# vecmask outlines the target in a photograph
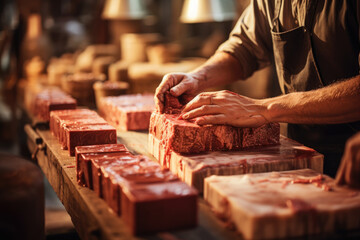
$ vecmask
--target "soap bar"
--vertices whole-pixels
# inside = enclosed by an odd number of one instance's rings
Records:
[[[119,152],[128,152],[128,149],[122,144],[104,144],[100,145],[96,145],[80,146],[75,147],[75,157],[76,163],[77,181],[79,185],[86,186],[90,186],[86,184],[84,170],[86,173],[90,173],[90,161],[88,161],[86,157],[86,159],[80,158],[81,154],[90,153],[92,153],[96,155],[104,155],[108,153]]]
[[[181,181],[172,181],[167,182],[148,184],[129,184],[123,188],[121,200],[122,216],[123,220],[129,227],[132,233],[136,235],[152,232],[176,230],[177,229],[195,227],[197,223],[197,191]]]
[[[147,130],[149,127],[149,123],[151,112],[155,110],[154,95],[152,94],[133,94],[131,95],[114,96],[104,97],[101,101],[101,107],[100,112],[105,115],[103,117],[112,125],[118,129],[122,131],[139,130]]]
[[[209,203],[216,214],[228,222],[232,222],[245,239],[287,239],[309,235],[315,235],[322,238],[333,234],[356,229],[360,229],[360,191],[345,187],[337,186],[334,180],[327,176],[309,169],[300,170],[228,176],[212,176],[205,179],[204,199]]]
[[[80,146],[100,144],[114,144],[117,142],[116,129],[109,125],[86,125],[80,126],[76,125],[74,126],[70,126],[65,128],[67,139],[67,145],[69,152],[70,157],[75,155],[75,147]]]
[[[59,135],[58,134],[60,126],[60,120],[64,118],[76,117],[81,116],[90,115],[88,116],[96,115],[98,114],[94,111],[87,109],[72,109],[70,110],[61,110],[51,111],[50,114],[50,121],[49,125],[51,133],[52,133],[57,139]]]
[[[178,178],[167,169],[162,169],[160,165],[156,162],[151,160],[144,156],[138,156],[139,161],[128,164],[119,164],[117,161],[109,165],[101,166],[102,183],[103,197],[116,214],[121,215],[121,197],[122,187],[124,183],[149,184],[149,183],[164,182],[178,180]]]
[[[323,172],[323,166],[324,156],[314,150],[286,137],[281,136],[279,145],[265,146],[261,148],[253,148],[240,151],[223,151],[209,152],[194,154],[180,154],[168,149],[155,137],[149,133],[149,151],[160,163],[163,167],[167,167],[183,181],[196,188],[201,194],[203,191],[203,186],[204,178],[213,175],[232,175],[250,173],[292,170],[296,169],[309,168],[313,169],[319,172]]]

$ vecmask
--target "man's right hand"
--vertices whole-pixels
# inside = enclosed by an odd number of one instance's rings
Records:
[[[162,80],[161,84],[157,88],[155,94],[155,98],[156,110],[163,114],[164,100],[164,95],[166,91],[170,91],[170,92],[174,97],[178,97],[182,95],[186,96],[186,99],[191,99],[196,96],[197,93],[201,90],[199,86],[201,81],[205,80],[205,75],[198,73],[171,73],[165,75]]]

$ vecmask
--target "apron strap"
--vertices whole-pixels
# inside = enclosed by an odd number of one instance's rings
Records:
[[[316,0],[305,0],[307,1],[307,5],[305,21],[305,27],[308,31],[312,32],[313,28],[313,23],[316,9],[318,1]]]

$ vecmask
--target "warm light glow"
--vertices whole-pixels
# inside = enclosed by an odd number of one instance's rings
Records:
[[[41,20],[41,19],[40,15],[36,14],[31,14],[28,19],[27,30],[27,38],[36,38],[40,36],[42,31]]]
[[[185,0],[180,18],[181,22],[187,23],[210,22],[219,22],[233,20],[235,16],[235,5],[233,0]]]
[[[103,11],[102,16],[105,19],[141,19],[145,17],[147,13],[144,0],[106,0]]]

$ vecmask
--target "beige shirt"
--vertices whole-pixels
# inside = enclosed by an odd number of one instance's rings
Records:
[[[316,8],[313,29],[312,45],[315,58],[321,77],[326,84],[329,84],[340,79],[352,77],[359,73],[359,36],[360,2],[355,0],[341,1],[333,1],[319,0]],[[242,79],[249,77],[255,71],[270,65],[273,60],[273,49],[271,32],[273,29],[273,20],[275,13],[275,0],[252,0],[250,4],[241,16],[230,35],[229,39],[220,46],[218,50],[230,53],[240,61],[243,74]],[[283,0],[281,4],[279,17],[280,25],[280,31],[285,32],[305,24],[306,8],[310,0]]]

